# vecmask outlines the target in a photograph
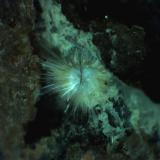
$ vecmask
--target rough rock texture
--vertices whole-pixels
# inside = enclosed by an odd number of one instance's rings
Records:
[[[0,1],[0,65],[0,127],[0,150],[2,154],[7,160],[16,159],[21,155],[21,151],[24,146],[24,138],[23,138],[25,134],[24,129],[24,125],[29,121],[33,119],[35,115],[35,109],[34,105],[39,92],[39,69],[38,65],[39,61],[39,57],[33,54],[33,49],[30,42],[30,34],[32,30],[33,24],[33,14],[32,1],[28,1],[24,3],[23,1]]]
[[[137,87],[137,86],[143,89],[147,95],[155,101],[160,102],[160,97],[157,93],[159,92],[160,88],[160,78],[156,76],[160,67],[158,50],[160,50],[160,11],[160,2],[157,0],[134,0],[136,1],[128,0],[103,0],[100,2],[97,0],[94,1],[90,0],[62,0],[62,9],[63,13],[67,16],[68,20],[72,22],[75,27],[81,29],[95,33],[96,41],[97,46],[102,52],[105,58],[106,65],[111,67],[113,72],[120,77],[120,79],[124,81]],[[114,47],[113,46],[105,32],[108,25],[111,30],[112,28],[111,34],[116,40],[119,44],[118,46]],[[112,66],[110,62],[111,61],[114,56],[114,61],[111,62],[115,62],[120,65],[114,69],[115,64]],[[145,44],[145,54],[144,51],[144,42]],[[116,59],[120,59],[119,63]],[[137,48],[131,47],[132,45]],[[145,36],[143,36],[145,30]]]
[[[143,28],[136,26],[128,27],[124,25],[115,23],[108,22],[107,25],[107,29],[106,27],[105,33],[98,34],[94,36],[94,41],[100,50],[103,58],[105,62],[107,68],[108,68],[122,80],[127,81],[135,85],[138,83],[136,78],[140,76],[143,73],[142,68],[144,61],[145,55],[145,51],[144,38],[145,34]],[[132,75],[129,73],[133,73]]]
[[[70,111],[63,113],[63,118],[61,121],[56,109],[55,102],[48,107],[49,99],[40,97],[41,106],[43,109],[41,114],[46,114],[46,108],[54,107],[48,111],[52,112],[45,117],[37,115],[35,119],[41,118],[41,125],[35,126],[34,130],[27,127],[29,121],[33,120],[33,125],[36,113],[35,105],[39,92],[39,77],[45,72],[40,73],[38,55],[48,58],[52,54],[60,54],[64,56],[69,55],[73,52],[97,55],[101,55],[104,62],[107,62],[106,66],[113,72],[124,76],[123,78],[127,81],[125,77],[134,64],[139,68],[145,56],[144,41],[144,31],[141,27],[135,26],[129,28],[124,25],[110,21],[107,24],[94,22],[90,23],[90,30],[86,29],[88,32],[82,31],[80,26],[76,28],[66,17],[62,12],[59,1],[46,0],[34,1],[34,6],[32,0],[27,1],[19,0],[10,1],[8,0],[0,0],[0,83],[0,159],[5,160],[140,160],[156,160],[160,159],[160,138],[159,105],[152,102],[142,91],[128,86],[119,80],[116,76],[112,75],[112,80],[108,85],[107,98],[105,103],[97,105],[88,116],[78,112],[73,115]],[[27,145],[24,140],[24,136],[30,132],[31,133],[41,126],[49,130],[49,134],[37,133],[38,140]],[[60,121],[57,126],[49,126],[49,123],[54,124],[55,120]],[[98,28],[103,29],[100,33]],[[49,117],[50,114],[55,117]],[[108,51],[106,55],[104,51]]]

